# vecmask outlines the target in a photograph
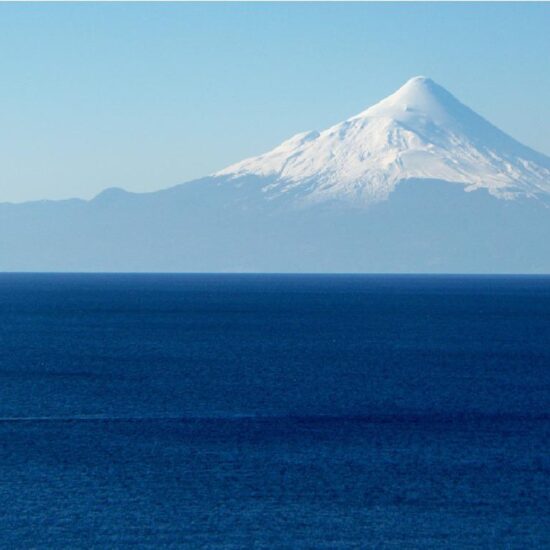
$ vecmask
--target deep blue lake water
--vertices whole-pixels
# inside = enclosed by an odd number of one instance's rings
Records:
[[[521,548],[550,547],[550,277],[183,275],[63,275],[1,274],[0,279],[0,541],[2,547],[67,547],[176,546],[222,548],[409,548],[474,547]]]

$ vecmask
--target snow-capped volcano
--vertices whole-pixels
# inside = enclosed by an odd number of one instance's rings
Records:
[[[0,271],[159,271],[236,272],[483,273],[550,273],[550,195],[550,159],[518,143],[458,101],[443,88],[425,77],[412,79],[392,95],[359,114],[324,131],[299,134],[268,153],[239,163],[213,175],[152,193],[136,194],[117,189],[106,190],[90,202],[77,200],[0,205]]]
[[[357,115],[320,132],[314,131],[298,134],[269,152],[240,162],[218,172],[214,176],[235,179],[247,176],[264,177],[263,190],[270,198],[289,193],[308,203],[329,200],[350,200],[356,203],[367,203],[386,199],[400,181],[412,179],[437,180],[463,184],[467,191],[484,188],[498,198],[533,197],[550,193],[550,158],[534,151],[514,140],[463,104],[442,87],[429,78],[419,76],[411,79],[393,94]]]

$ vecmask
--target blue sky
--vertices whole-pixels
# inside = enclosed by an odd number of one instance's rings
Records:
[[[241,159],[264,151],[297,132],[325,127],[354,114],[394,91],[412,75],[430,76],[483,116],[526,144],[550,156],[550,3],[433,4],[392,3],[376,4],[268,4],[61,4],[0,4],[0,201],[93,196],[106,187],[117,186],[136,191],[156,190],[207,174]]]

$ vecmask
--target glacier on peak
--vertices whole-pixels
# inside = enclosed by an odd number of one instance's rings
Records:
[[[331,200],[351,201],[356,204],[366,204],[386,199],[399,182],[412,179],[437,180],[463,184],[467,191],[484,188],[496,197],[510,199],[521,196],[535,197],[550,193],[550,159],[514,140],[463,104],[444,88],[429,78],[420,76],[409,80],[394,93],[364,111],[320,132],[314,131],[297,134],[267,153],[241,161],[212,175],[232,180],[252,176],[267,178],[262,190],[271,198],[290,193],[296,195],[302,203],[316,203]]]

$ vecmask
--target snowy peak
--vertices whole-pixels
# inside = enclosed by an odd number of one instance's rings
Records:
[[[413,117],[420,116],[429,118],[440,123],[446,123],[453,119],[453,112],[457,114],[464,106],[443,88],[427,77],[419,76],[411,79],[395,92],[375,105],[352,118],[385,117],[403,121],[409,120]]]
[[[287,194],[295,195],[300,202],[313,203],[329,200],[345,200],[360,204],[386,199],[400,181],[411,179],[431,179],[463,184],[467,191],[484,188],[497,197],[510,199],[520,196],[535,196],[550,193],[550,159],[518,143],[464,105],[449,92],[429,78],[420,76],[409,80],[394,93],[363,112],[325,130],[301,133],[289,139],[268,153],[239,162],[215,174],[232,180],[251,175],[267,178],[263,190],[271,198]]]

